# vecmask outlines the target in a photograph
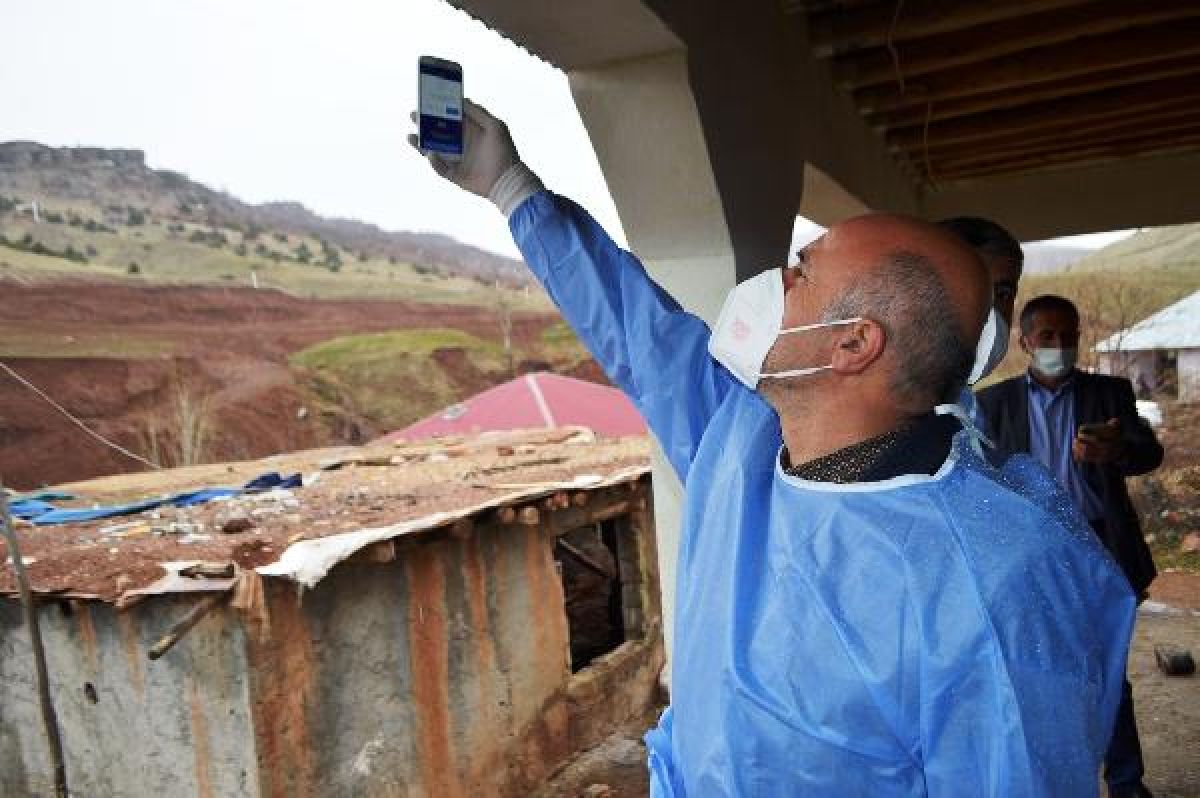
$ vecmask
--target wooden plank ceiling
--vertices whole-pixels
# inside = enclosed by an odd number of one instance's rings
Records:
[[[1185,0],[781,0],[788,14],[806,14],[815,57],[828,60],[840,89],[850,95],[867,123],[883,136],[894,156],[928,184],[1058,168],[1143,155],[1200,151],[1200,1]]]

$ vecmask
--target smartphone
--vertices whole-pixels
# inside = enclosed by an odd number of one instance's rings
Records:
[[[1079,426],[1077,433],[1078,437],[1092,440],[1105,441],[1115,439],[1119,437],[1119,431],[1111,427],[1104,423],[1084,423]]]
[[[422,151],[436,153],[447,160],[454,161],[460,160],[463,155],[463,85],[462,68],[458,63],[431,56],[420,56],[418,67],[419,145]]]

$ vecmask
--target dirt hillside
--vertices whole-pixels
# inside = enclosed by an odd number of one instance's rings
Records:
[[[307,300],[274,291],[239,288],[147,286],[129,282],[54,281],[29,284],[0,280],[0,358],[101,434],[142,455],[171,466],[190,458],[208,461],[240,459],[329,443],[361,441],[386,430],[388,418],[354,401],[353,385],[342,389],[323,374],[296,367],[288,357],[324,341],[387,331],[451,330],[489,351],[500,347],[501,324],[494,311],[476,306],[364,300]],[[141,468],[137,464],[90,439],[44,401],[6,375],[0,374],[0,476],[9,487],[26,488]],[[465,397],[510,377],[506,360],[482,360],[460,346],[438,347],[436,337],[421,365],[445,390],[404,405],[401,418],[415,418],[440,408],[440,401]],[[547,365],[597,376],[588,364],[542,345],[547,331],[562,323],[552,314],[519,314],[512,316],[513,369]],[[402,399],[412,386],[383,375],[372,382],[374,389]]]

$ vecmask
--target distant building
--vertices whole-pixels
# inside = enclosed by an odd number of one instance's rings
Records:
[[[1200,290],[1126,329],[1118,332],[1097,344],[1095,350],[1099,356],[1099,371],[1126,376],[1132,381],[1139,397],[1146,398],[1152,395],[1164,395],[1186,402],[1200,401]]]

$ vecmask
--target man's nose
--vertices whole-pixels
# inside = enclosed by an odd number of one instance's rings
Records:
[[[795,283],[797,279],[794,267],[786,267],[781,270],[782,273],[783,287],[785,294],[789,291]]]

